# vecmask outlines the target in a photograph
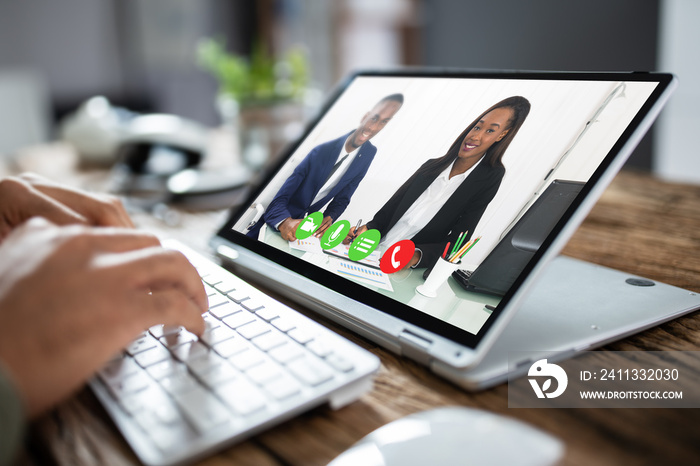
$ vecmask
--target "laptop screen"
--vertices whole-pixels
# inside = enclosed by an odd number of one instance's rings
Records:
[[[548,245],[640,120],[640,113],[652,100],[662,78],[636,74],[600,75],[441,75],[408,73],[360,73],[347,82],[275,171],[235,214],[219,235],[297,272],[334,291],[465,344],[475,344],[534,263],[541,249]]]

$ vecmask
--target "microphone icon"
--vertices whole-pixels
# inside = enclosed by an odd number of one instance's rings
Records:
[[[336,228],[327,239],[324,245],[328,247],[329,248],[333,248],[332,243],[337,239],[340,234],[340,230],[343,228]]]
[[[324,249],[331,249],[335,247],[346,237],[349,232],[350,228],[350,223],[346,220],[341,220],[331,225],[322,238],[321,243],[321,247]]]

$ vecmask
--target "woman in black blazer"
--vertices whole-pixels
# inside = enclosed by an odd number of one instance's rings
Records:
[[[505,171],[502,161],[504,153],[522,125],[530,109],[530,104],[524,97],[514,96],[497,103],[477,117],[457,138],[444,156],[427,161],[404,183],[366,225],[350,232],[350,236],[354,237],[369,229],[378,229],[384,239],[399,221],[405,223],[404,214],[417,202],[430,202],[429,197],[420,198],[441,174],[444,183],[473,169],[447,199],[440,200],[428,211],[435,214],[432,218],[423,220],[424,225],[409,238],[416,244],[416,251],[408,266],[432,267],[449,242],[454,245],[461,233],[468,232],[463,245],[469,240],[486,208],[498,190]]]

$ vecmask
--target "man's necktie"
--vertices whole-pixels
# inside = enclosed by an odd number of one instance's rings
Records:
[[[324,186],[332,176],[338,169],[340,166],[350,154],[347,154],[339,160],[333,167],[330,172],[323,184]]]

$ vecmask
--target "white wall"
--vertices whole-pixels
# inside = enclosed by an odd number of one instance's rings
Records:
[[[655,173],[668,180],[696,183],[700,183],[700,152],[697,141],[697,132],[700,126],[700,30],[697,23],[700,18],[700,2],[693,0],[663,0],[661,4],[660,47],[660,70],[672,72],[679,77],[679,86],[660,116],[655,132],[654,169]]]

